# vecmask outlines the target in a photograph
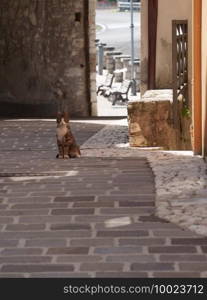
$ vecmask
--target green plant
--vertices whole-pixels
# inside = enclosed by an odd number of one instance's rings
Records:
[[[182,109],[182,116],[188,118],[192,117],[191,116],[191,114],[190,110],[187,105],[184,105]]]

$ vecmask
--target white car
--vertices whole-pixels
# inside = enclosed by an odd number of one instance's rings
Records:
[[[130,0],[120,0],[120,1],[118,0],[117,2],[119,11],[131,10],[130,9]],[[133,9],[136,10],[140,10],[141,5],[140,0],[133,0]]]

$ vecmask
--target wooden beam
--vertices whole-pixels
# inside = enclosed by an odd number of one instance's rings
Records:
[[[157,27],[158,7],[158,0],[148,0],[148,89],[155,89],[156,87],[156,54],[157,34]]]
[[[202,0],[194,0],[194,55],[194,101],[193,105],[194,119],[194,141],[193,150],[195,155],[201,155],[202,153],[202,86],[201,82],[202,78],[201,73],[202,75],[202,69],[201,65],[202,61],[201,56],[201,36],[202,14]]]

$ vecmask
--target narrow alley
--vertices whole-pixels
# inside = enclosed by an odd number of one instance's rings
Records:
[[[147,158],[147,151],[127,148],[127,127],[123,125],[123,119],[94,120],[72,120],[71,127],[81,147],[82,156],[80,159],[62,160],[55,159],[56,154],[55,127],[55,120],[1,120],[0,125],[1,130],[0,161],[0,277],[65,277],[69,278],[94,277],[110,278],[115,277],[135,278],[152,277],[205,277],[207,273],[207,238],[162,219],[156,216],[156,198],[155,177]],[[111,138],[110,143],[103,139],[101,144],[92,144],[93,139],[109,125],[122,124]],[[116,136],[120,144],[116,145]],[[142,155],[137,154],[140,150]]]

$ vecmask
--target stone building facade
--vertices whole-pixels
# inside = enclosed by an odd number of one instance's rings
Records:
[[[141,101],[133,102],[128,105],[128,115],[129,125],[130,145],[133,146],[163,147],[164,149],[179,150],[192,150],[194,140],[192,114],[193,116],[192,95],[193,72],[192,49],[192,14],[192,0],[141,0],[141,15]],[[188,97],[186,102],[184,96],[177,98],[177,104],[175,105],[175,98],[173,94],[173,84],[174,76],[173,59],[173,40],[172,29],[173,20],[188,21],[188,31],[187,35],[188,45],[188,56],[187,60],[188,72],[187,83]],[[156,27],[156,33],[152,35],[150,31],[152,27]],[[150,76],[153,80],[149,81]]]
[[[192,71],[192,0],[158,0],[158,12],[157,29],[156,52],[156,68],[155,81],[156,89],[167,89],[172,88],[172,20],[187,20],[188,22],[188,67],[188,79],[190,88],[189,91],[190,97],[191,99]],[[142,89],[142,95],[148,89],[147,85],[148,73],[147,75],[148,53],[148,0],[142,0],[141,19],[141,36],[146,38],[141,38],[141,67]]]
[[[56,111],[63,106],[68,108],[71,116],[88,116],[96,112],[96,101],[94,96],[95,82],[94,76],[95,72],[95,0],[86,1],[80,0],[26,0],[22,1],[18,0],[0,0],[0,7],[0,116],[53,117],[56,115]]]

